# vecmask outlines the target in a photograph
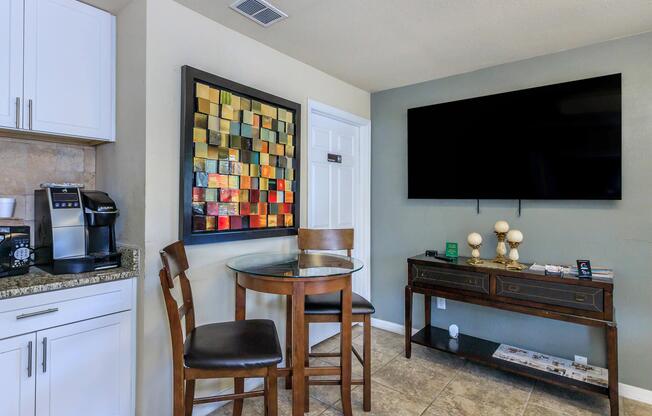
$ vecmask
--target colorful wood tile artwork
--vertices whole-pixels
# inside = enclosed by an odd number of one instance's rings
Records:
[[[295,134],[294,111],[259,100],[241,96],[225,89],[197,82],[195,86],[195,94],[193,120],[193,150],[192,233],[208,232],[217,233],[235,230],[294,227],[295,201],[294,169],[299,166],[296,160],[293,135]]]

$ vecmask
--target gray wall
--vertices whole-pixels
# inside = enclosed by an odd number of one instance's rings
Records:
[[[652,332],[650,321],[652,314],[652,277],[649,271],[652,252],[652,170],[650,166],[652,145],[652,34],[637,36],[481,70],[474,72],[372,94],[372,271],[372,298],[377,309],[376,318],[403,324],[403,291],[406,280],[406,258],[430,248],[442,249],[446,240],[461,242],[461,254],[468,255],[470,250],[462,244],[470,231],[479,231],[486,242],[481,251],[484,257],[493,257],[496,241],[491,231],[496,220],[503,219],[524,232],[525,240],[520,249],[522,260],[543,263],[572,263],[579,258],[590,258],[593,264],[611,266],[616,270],[615,295],[619,332],[620,382],[652,390]],[[516,216],[516,201],[482,201],[480,215],[475,214],[475,201],[449,200],[407,200],[406,120],[407,108],[608,74],[622,72],[623,82],[623,201],[525,201],[522,218]],[[594,329],[449,301],[447,310],[433,309],[433,324],[444,327],[457,322],[462,332],[570,358],[575,354],[588,355],[590,363],[604,364],[605,353],[602,331]],[[497,164],[495,171],[481,173],[495,176],[496,186],[508,186],[511,172]],[[432,187],[445,179],[451,181],[450,173],[437,171],[436,159],[445,155],[432,154]],[[423,326],[423,298],[416,295],[414,328]]]

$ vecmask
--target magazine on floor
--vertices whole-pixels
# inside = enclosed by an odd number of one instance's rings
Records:
[[[540,370],[592,384],[604,387],[608,387],[608,370],[597,366],[581,364],[570,360],[520,348],[505,344],[501,344],[494,353],[493,357],[523,365]]]

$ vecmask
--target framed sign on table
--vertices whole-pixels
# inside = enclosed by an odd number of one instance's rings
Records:
[[[273,95],[185,65],[182,69],[180,216],[179,232],[185,244],[197,244],[292,235],[297,234],[300,212],[300,104]]]

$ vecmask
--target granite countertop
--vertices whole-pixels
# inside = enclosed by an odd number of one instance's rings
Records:
[[[138,276],[139,270],[139,250],[131,247],[120,247],[119,250],[122,254],[122,267],[92,272],[73,274],[52,275],[36,267],[31,267],[28,273],[23,275],[0,278],[0,300],[16,297],[88,285],[132,278]]]

